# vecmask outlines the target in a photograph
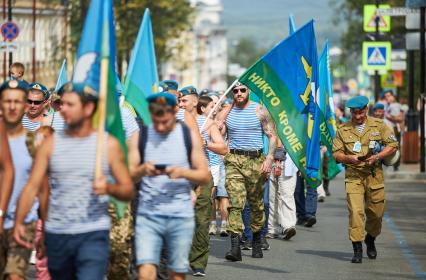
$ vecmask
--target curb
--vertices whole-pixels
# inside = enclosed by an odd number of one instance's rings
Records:
[[[385,175],[385,179],[388,180],[397,180],[416,181],[426,181],[426,173],[412,172],[405,172],[397,171],[399,172],[386,173]]]

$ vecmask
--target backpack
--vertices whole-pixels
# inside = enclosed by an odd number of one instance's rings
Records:
[[[183,133],[184,142],[186,150],[187,157],[188,163],[192,166],[191,156],[192,154],[192,143],[191,132],[187,125],[182,122],[179,121],[177,122],[181,124]],[[139,139],[139,150],[141,162],[142,165],[145,161],[145,150],[148,137],[148,128],[146,125],[142,125],[140,130]]]

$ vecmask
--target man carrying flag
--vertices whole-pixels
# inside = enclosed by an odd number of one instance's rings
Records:
[[[265,178],[271,171],[275,151],[277,144],[277,137],[274,124],[265,108],[257,103],[249,100],[250,90],[243,83],[236,83],[233,89],[234,97],[234,106],[230,111],[226,118],[226,127],[228,136],[230,152],[225,156],[224,160],[226,171],[226,187],[230,200],[228,223],[228,231],[231,235],[231,249],[226,255],[226,259],[233,261],[241,261],[240,237],[243,232],[242,212],[247,198],[249,201],[251,216],[251,228],[253,233],[252,258],[263,258],[261,243],[261,231],[265,221],[265,216],[263,200]],[[263,134],[267,134],[269,141],[268,154],[266,158],[263,154],[264,145],[263,138]]]
[[[109,242],[110,218],[108,212],[108,194],[123,200],[131,200],[134,195],[133,185],[128,171],[124,161],[124,154],[118,141],[110,135],[105,135],[103,139],[104,147],[102,162],[103,177],[94,178],[97,139],[98,135],[92,124],[92,118],[97,105],[97,97],[95,92],[86,86],[68,83],[62,88],[63,94],[61,112],[67,125],[64,131],[47,138],[37,153],[32,171],[28,182],[21,194],[17,208],[14,232],[14,238],[21,245],[29,248],[33,246],[22,238],[25,234],[24,219],[30,209],[45,176],[49,176],[51,185],[48,209],[48,217],[45,223],[45,241],[49,272],[53,279],[103,279],[106,272],[109,252]],[[107,182],[107,176],[113,176],[115,183]]]

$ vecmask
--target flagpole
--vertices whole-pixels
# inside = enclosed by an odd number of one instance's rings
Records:
[[[102,160],[104,141],[103,142],[104,136],[105,125],[106,119],[106,101],[108,78],[108,73],[109,61],[106,57],[101,60],[101,65],[100,72],[101,70],[100,81],[100,87],[98,104],[99,116],[98,131],[97,146],[96,163],[95,174],[95,178],[102,176]]]
[[[200,129],[200,132],[202,132],[207,122],[211,117],[213,113],[218,107],[221,103],[222,101],[233,88],[238,81],[238,79],[236,79],[228,88],[225,92],[220,98],[208,115],[206,118],[206,119]]]

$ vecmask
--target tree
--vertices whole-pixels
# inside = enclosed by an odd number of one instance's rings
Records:
[[[188,0],[114,0],[116,25],[117,59],[120,73],[122,73],[121,65],[123,61],[129,61],[130,55],[136,39],[145,8],[149,8],[151,12],[151,18],[152,22],[157,60],[159,66],[171,56],[173,49],[169,47],[167,43],[170,39],[177,38],[184,31],[189,29],[191,24],[193,9]],[[48,4],[60,4],[67,8],[69,12],[71,35],[70,33],[69,40],[72,54],[76,54],[86,14],[91,0],[42,0]]]

